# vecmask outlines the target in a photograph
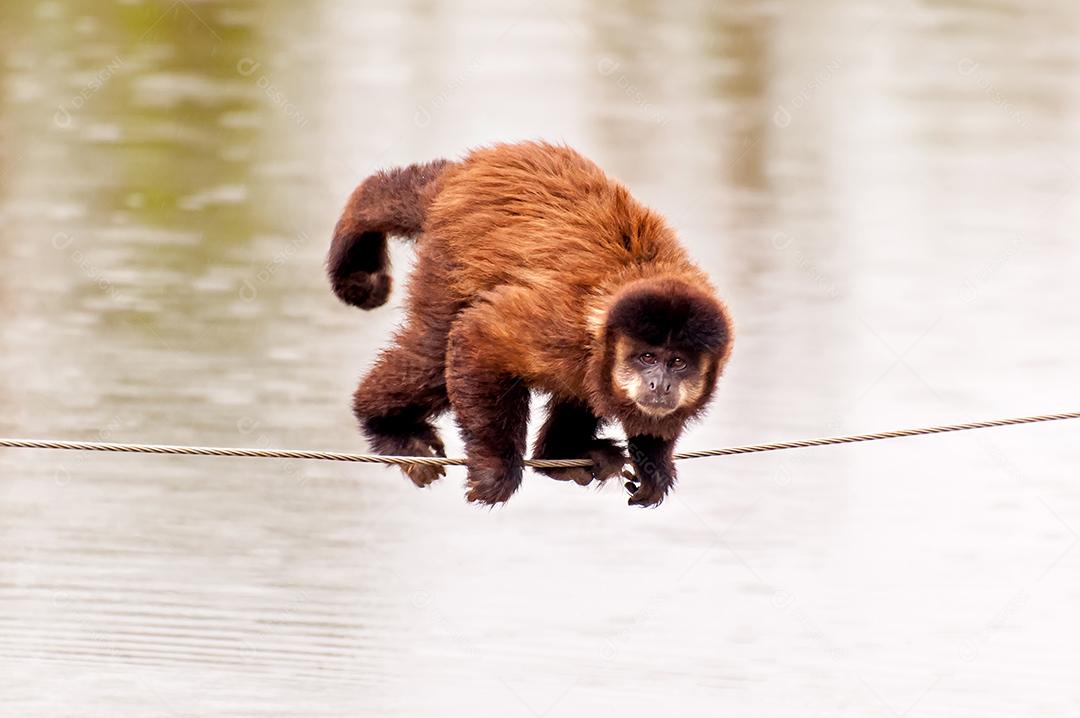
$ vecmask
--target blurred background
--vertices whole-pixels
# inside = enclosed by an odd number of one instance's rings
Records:
[[[576,146],[668,218],[727,299],[738,324],[735,354],[708,417],[682,439],[683,450],[1076,409],[1080,300],[1080,7],[1068,0],[649,2],[332,2],[46,0],[0,4],[0,436],[366,451],[348,408],[351,390],[401,317],[400,303],[367,314],[336,303],[321,270],[330,231],[351,188],[375,169],[460,154],[493,141],[542,138]],[[683,463],[676,494],[656,511],[629,510],[620,485],[588,490],[531,475],[509,505],[490,512],[464,503],[461,470],[420,492],[393,469],[305,462],[0,451],[0,702],[6,715],[89,716],[587,715],[892,716],[1076,715],[1080,711],[1078,426],[1069,423]],[[442,422],[452,456],[462,449],[449,417]],[[406,275],[410,250],[396,246],[397,277]]]

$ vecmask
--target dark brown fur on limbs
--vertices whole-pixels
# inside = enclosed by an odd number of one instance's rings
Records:
[[[536,458],[590,458],[594,468],[546,470],[554,478],[585,484],[620,474],[627,457],[619,443],[596,436],[605,421],[618,421],[625,430],[633,475],[630,504],[658,505],[674,482],[673,445],[687,421],[698,415],[709,400],[731,349],[731,327],[728,315],[703,272],[693,264],[662,217],[638,203],[623,186],[607,177],[597,166],[569,148],[530,142],[475,150],[459,162],[439,161],[381,172],[368,178],[354,191],[335,230],[327,267],[334,290],[342,301],[368,310],[386,303],[391,287],[387,235],[418,239],[417,265],[408,285],[407,320],[355,393],[354,410],[375,451],[392,455],[443,456],[443,445],[431,422],[450,407],[455,412],[467,448],[469,500],[491,504],[506,501],[521,484],[531,388],[549,394],[548,416],[534,451]],[[444,474],[438,467],[406,467],[405,472],[420,487]]]

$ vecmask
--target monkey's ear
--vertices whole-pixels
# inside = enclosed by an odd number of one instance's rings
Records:
[[[627,285],[613,304],[608,316],[607,328],[654,346],[673,346],[697,352],[714,354],[726,352],[731,336],[731,324],[725,308],[711,295],[683,281],[671,278],[641,280]]]

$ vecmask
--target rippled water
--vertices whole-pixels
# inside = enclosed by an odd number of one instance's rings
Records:
[[[649,4],[471,2],[452,10],[435,3],[95,2],[75,0],[0,5],[0,434],[126,441],[363,450],[347,406],[355,382],[401,316],[398,304],[367,315],[338,305],[324,283],[320,262],[345,194],[374,168],[451,155],[490,141],[543,136],[577,146],[668,216],[726,296],[739,323],[735,355],[709,418],[684,437],[684,449],[1078,408],[1080,268],[1080,9],[1067,0],[866,4],[846,1]],[[460,470],[424,493],[384,468],[292,462],[2,451],[0,460],[0,705],[8,716],[385,715],[1076,715],[1080,707],[1078,426],[1064,424],[684,463],[676,496],[657,511],[628,510],[620,486],[592,491],[531,476],[508,507],[489,512],[464,504]]]

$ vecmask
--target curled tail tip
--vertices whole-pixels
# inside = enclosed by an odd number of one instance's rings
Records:
[[[353,191],[335,228],[327,263],[327,269],[334,293],[345,303],[367,310],[384,305],[388,300],[392,286],[387,239],[388,234],[409,238],[417,237],[422,231],[427,209],[435,183],[448,164],[444,159],[430,163],[387,170],[368,177]]]
[[[360,272],[341,277],[332,277],[332,284],[335,295],[344,303],[366,310],[374,309],[383,305],[387,302],[392,288],[392,277],[389,273],[382,271],[372,273]]]

